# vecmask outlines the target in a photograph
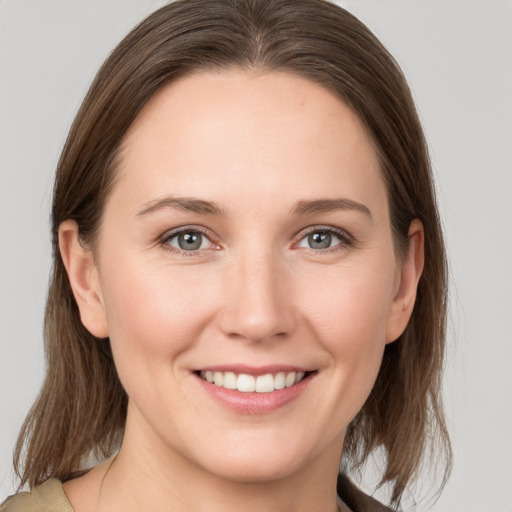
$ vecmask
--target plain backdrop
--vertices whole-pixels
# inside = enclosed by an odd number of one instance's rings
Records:
[[[450,258],[452,287],[449,355],[445,385],[446,404],[455,453],[454,472],[441,498],[431,508],[438,512],[512,512],[512,52],[512,3],[508,0],[348,0],[339,2],[367,23],[396,58],[408,77],[430,144]],[[16,488],[10,459],[17,432],[40,387],[44,368],[41,330],[50,255],[48,221],[53,173],[71,121],[97,68],[117,42],[135,23],[164,2],[145,0],[0,0],[0,343],[0,499]],[[429,482],[425,478],[418,487],[428,490]],[[421,504],[415,510],[424,510],[427,505]]]

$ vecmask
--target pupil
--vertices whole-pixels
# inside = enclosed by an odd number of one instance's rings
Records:
[[[201,244],[201,233],[188,233],[180,234],[178,238],[178,244],[181,249],[186,250],[196,250],[200,248]]]
[[[309,244],[311,248],[317,249],[321,249],[330,248],[332,236],[329,233],[321,232],[317,232],[309,235]]]

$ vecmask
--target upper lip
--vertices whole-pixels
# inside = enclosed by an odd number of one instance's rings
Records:
[[[224,364],[222,365],[210,365],[195,369],[195,372],[207,371],[218,372],[231,372],[237,374],[244,374],[251,375],[256,377],[261,375],[293,372],[302,372],[307,373],[315,370],[313,369],[299,366],[278,364],[260,366],[256,366],[240,364],[230,365]]]

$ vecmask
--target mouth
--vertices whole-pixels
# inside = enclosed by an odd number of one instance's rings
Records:
[[[268,393],[293,387],[317,372],[315,371],[285,371],[271,372],[259,375],[253,375],[246,373],[238,373],[231,371],[224,371],[202,370],[195,373],[203,380],[218,387],[230,390],[235,390],[244,393]]]
[[[193,372],[201,388],[215,401],[238,414],[247,415],[259,415],[271,413],[280,409],[304,395],[319,370],[311,370],[299,367],[274,365],[256,367],[243,365],[220,366],[198,369]]]

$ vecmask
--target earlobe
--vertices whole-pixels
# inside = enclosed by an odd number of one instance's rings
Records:
[[[72,220],[65,220],[59,227],[59,244],[60,252],[80,314],[81,319],[83,324],[92,335],[99,338],[108,338],[108,326],[98,272],[94,259],[92,250],[83,246],[81,242],[77,223]]]
[[[386,343],[390,343],[396,340],[404,331],[409,321],[413,311],[416,298],[418,283],[422,273],[424,264],[424,229],[420,220],[414,219],[411,223],[408,234],[409,242],[409,246],[401,264],[397,277],[397,282],[388,320],[386,334]]]

